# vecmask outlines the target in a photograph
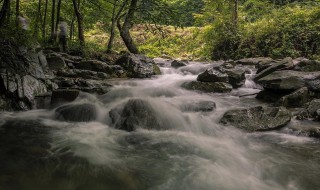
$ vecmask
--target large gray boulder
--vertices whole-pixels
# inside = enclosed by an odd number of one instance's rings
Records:
[[[282,107],[265,107],[260,106],[246,109],[236,109],[228,111],[225,113],[220,121],[222,124],[234,126],[238,128],[243,129],[250,132],[259,131],[266,131],[278,129],[288,124],[291,120],[291,113],[286,108]]]
[[[238,88],[244,85],[246,79],[245,74],[249,72],[246,69],[238,67],[236,67],[231,69],[226,69],[224,72],[228,75],[228,79],[229,83],[234,87],[232,88]]]
[[[223,82],[228,83],[228,75],[226,73],[222,72],[219,70],[215,68],[212,68],[208,69],[204,72],[199,75],[198,74],[197,81],[204,82],[212,82],[210,83],[217,82]]]
[[[255,76],[254,81],[257,81],[262,78],[276,71],[283,70],[285,70],[292,69],[294,66],[292,58],[286,58],[273,64],[259,73]]]
[[[232,87],[230,84],[222,82],[205,82],[193,81],[191,82],[186,82],[182,84],[182,87],[189,90],[195,90],[204,92],[208,93],[212,92],[213,93],[225,93],[230,92],[232,91]]]
[[[112,109],[109,113],[109,115],[115,128],[128,131],[133,131],[139,128],[150,129],[155,129],[159,130],[168,129],[168,125],[162,125],[162,122],[159,120],[155,111],[151,104],[148,101],[140,99],[131,99],[123,106],[124,107]]]
[[[52,53],[47,55],[47,62],[50,69],[53,70],[57,71],[59,70],[66,69],[67,67],[67,66],[63,57],[60,55],[56,53]]]
[[[309,90],[319,92],[320,90],[320,72],[303,72],[288,70],[284,70],[282,71],[276,71],[258,80],[257,83],[264,87],[266,89],[272,90],[293,91],[297,90],[303,87],[308,87]]]
[[[91,104],[72,104],[68,105],[62,106],[55,110],[55,119],[62,121],[81,122],[87,122],[96,120],[97,116],[97,110],[95,106]]]
[[[158,67],[152,59],[147,57],[143,55],[137,54],[127,53],[123,55],[115,62],[116,65],[120,65],[127,73],[128,78],[129,77],[136,78],[148,78],[158,73],[159,72],[159,68]]]
[[[87,79],[91,79],[100,80],[112,78],[107,74],[103,72],[97,72],[89,70],[71,69],[67,69],[69,70],[60,70],[57,72],[57,76],[60,77],[78,78]]]

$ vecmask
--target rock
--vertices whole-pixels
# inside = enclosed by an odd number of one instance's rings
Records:
[[[237,64],[245,65],[249,65],[258,66],[256,65],[260,64],[262,65],[267,64],[274,61],[272,58],[266,57],[258,57],[256,58],[249,58],[241,59],[234,62]]]
[[[108,64],[104,62],[97,60],[83,60],[79,62],[74,64],[75,68],[77,69],[88,70],[92,71],[101,72],[107,69],[105,68],[108,67]]]
[[[295,135],[302,136],[318,138],[320,138],[320,126],[307,125],[303,124],[304,125],[291,127],[290,128],[293,132]]]
[[[82,122],[87,122],[96,120],[97,116],[97,110],[95,106],[91,104],[71,104],[69,105],[61,106],[55,110],[55,118],[58,120],[63,121]]]
[[[162,127],[161,122],[157,117],[157,115],[154,109],[150,103],[144,100],[138,99],[131,99],[125,104],[123,108],[119,108],[113,109],[108,113],[111,118],[115,128],[128,131],[133,131],[139,128],[151,129],[155,129],[159,130],[164,129],[168,129],[167,126],[163,126]]]
[[[303,60],[299,62],[295,65],[293,70],[297,71],[310,72],[320,71],[320,63],[319,61],[311,60]]]
[[[32,109],[36,108],[35,96],[41,95],[47,93],[47,89],[45,84],[31,76],[27,75],[22,78],[22,85],[23,93],[22,97],[19,98],[23,99],[25,98],[29,101],[27,101]]]
[[[216,107],[216,103],[212,101],[198,101],[200,102],[195,102],[187,103],[183,105],[180,106],[180,109],[185,112],[209,112],[213,111]]]
[[[278,129],[288,124],[291,120],[291,114],[286,108],[282,107],[265,107],[260,106],[247,109],[237,109],[228,111],[225,113],[220,121],[220,123],[227,125],[231,125],[241,129],[243,129],[249,132],[260,131],[265,131]]]
[[[171,63],[171,67],[177,68],[185,66],[187,66],[187,63],[184,61],[175,60]]]
[[[57,72],[57,76],[62,77],[78,78],[87,79],[96,79],[94,80],[103,79],[108,79],[111,77],[105,73],[92,71],[88,70],[70,69],[67,70],[60,70]]]
[[[161,75],[162,74],[160,69],[158,65],[154,64],[153,63],[153,67],[154,75]]]
[[[51,106],[54,107],[62,104],[65,103],[71,102],[75,100],[79,95],[79,90],[71,89],[60,89],[52,92],[51,101]]]
[[[294,67],[292,58],[286,58],[273,64],[269,67],[265,69],[259,73],[255,76],[254,81],[256,82],[260,79],[276,71],[281,70],[285,70],[292,69]]]
[[[271,103],[275,103],[279,101],[283,96],[288,95],[288,92],[284,92],[275,90],[266,90],[266,89],[261,91],[257,94],[256,99]]]
[[[320,92],[320,72],[303,72],[288,70],[284,70],[282,71],[276,71],[258,80],[257,83],[264,87],[266,89],[272,90],[291,91],[291,92],[299,89],[303,87],[308,87],[309,90],[318,92],[319,90]]]
[[[304,88],[299,89],[288,95],[281,97],[277,104],[278,105],[286,107],[294,108],[298,107],[302,107],[305,104],[310,100],[309,92],[307,87],[302,87]]]
[[[55,53],[51,54],[50,53],[47,57],[47,60],[49,68],[52,70],[58,71],[59,70],[65,69],[67,66],[63,58],[57,54]]]
[[[228,76],[227,74],[222,72],[215,68],[210,68],[212,69],[208,69],[204,72],[199,75],[198,74],[197,81],[204,82],[212,82],[210,83],[217,82],[223,82],[228,83]]]
[[[232,91],[232,87],[230,84],[222,82],[205,82],[193,81],[191,82],[186,82],[182,84],[182,87],[189,90],[196,90],[204,92],[212,92],[223,93],[230,92]]]
[[[235,67],[237,68],[230,69],[226,69],[225,72],[228,76],[228,80],[229,82],[233,87],[234,88],[238,88],[244,85],[246,79],[245,75],[248,71],[246,69]]]
[[[147,57],[143,55],[127,53],[123,55],[115,62],[116,65],[120,65],[126,72],[127,70],[127,75],[128,77],[137,78],[148,78],[155,74],[154,67],[155,63],[152,59]]]
[[[305,110],[299,113],[297,117],[297,119],[301,120],[308,119],[312,119],[316,121],[320,121],[320,99],[315,99],[305,105]]]

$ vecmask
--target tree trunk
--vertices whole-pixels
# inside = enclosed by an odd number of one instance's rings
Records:
[[[20,0],[16,0],[16,27],[18,28],[19,27],[19,23],[20,9]]]
[[[84,46],[85,42],[83,30],[83,19],[81,14],[79,10],[78,4],[76,0],[72,0],[73,2],[74,10],[77,18],[78,26],[78,35],[81,47],[82,46]]]
[[[38,2],[38,4],[37,13],[38,11],[37,15],[38,13],[36,20],[34,32],[34,37],[38,37],[39,31],[39,23],[41,23],[42,17],[41,8],[42,0],[39,0]]]
[[[52,0],[52,7],[51,22],[51,33],[50,42],[53,42],[55,38],[55,6],[56,0]]]
[[[1,27],[5,24],[6,20],[7,16],[8,17],[10,5],[10,0],[4,0],[3,5],[0,11],[0,27]]]
[[[234,0],[234,8],[233,21],[235,26],[237,26],[238,22],[238,0]]]
[[[57,9],[57,14],[56,18],[55,29],[56,39],[55,39],[56,41],[58,37],[57,33],[58,35],[58,27],[60,19],[60,15],[61,5],[61,0],[58,0]]]
[[[114,38],[115,36],[116,18],[116,12],[117,2],[119,1],[115,0],[114,3],[112,13],[111,27],[110,32],[110,36],[107,47],[107,53],[111,53],[112,51]]]
[[[42,27],[42,36],[44,41],[45,41],[46,35],[46,28],[47,14],[48,4],[48,0],[46,0],[45,5],[44,15]]]
[[[122,38],[128,50],[132,53],[138,54],[139,53],[138,49],[134,43],[132,38],[130,34],[130,29],[132,28],[134,15],[135,11],[136,11],[137,5],[138,0],[131,0],[130,6],[124,22],[122,26],[121,27],[118,23],[119,32],[120,30],[120,35]]]

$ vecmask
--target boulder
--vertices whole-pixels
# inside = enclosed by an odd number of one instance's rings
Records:
[[[105,70],[105,69],[108,65],[107,63],[97,60],[83,60],[79,62],[74,64],[74,67],[77,69],[88,70],[92,71],[101,72]]]
[[[299,62],[295,65],[293,70],[307,72],[311,72],[320,71],[320,63],[319,61],[311,60],[303,60]]]
[[[305,105],[305,109],[302,111],[297,115],[297,119],[301,120],[308,119],[312,119],[316,121],[320,121],[320,99],[315,99]]]
[[[95,106],[91,104],[72,104],[68,105],[62,106],[55,110],[55,119],[62,121],[82,122],[87,122],[96,120],[97,116],[97,110]]]
[[[225,72],[228,76],[228,80],[229,82],[233,87],[234,88],[238,88],[244,85],[246,79],[245,74],[249,72],[246,69],[237,67],[236,68],[230,69],[226,69]]]
[[[103,79],[108,79],[111,77],[105,73],[101,72],[97,72],[88,70],[72,69],[67,69],[69,70],[60,70],[57,72],[57,76],[62,77],[76,78],[89,79],[96,79],[94,80]]]
[[[182,84],[182,87],[189,90],[196,90],[208,93],[212,92],[223,93],[231,92],[232,91],[232,87],[230,84],[222,82],[205,82],[193,81],[191,82],[186,82]]]
[[[278,102],[283,96],[288,95],[288,92],[284,92],[275,90],[266,90],[266,89],[261,91],[257,94],[256,99],[266,102],[273,103],[274,103]]]
[[[302,87],[304,88],[299,89],[288,95],[286,95],[280,98],[280,99],[277,103],[277,105],[284,106],[284,107],[288,107],[292,108],[301,107],[305,104],[310,100],[309,91],[307,87]]]
[[[133,131],[139,128],[150,129],[158,129],[156,130],[165,129],[169,129],[165,126],[161,125],[161,121],[157,118],[157,114],[152,106],[148,101],[140,99],[131,99],[125,104],[123,108],[118,108],[112,109],[109,113],[109,115],[115,128],[128,131]]]
[[[292,58],[286,58],[273,64],[259,73],[255,76],[254,81],[256,82],[260,79],[276,71],[281,70],[285,70],[292,69],[294,66]]]
[[[276,71],[258,80],[257,83],[259,84],[266,89],[272,90],[289,91],[294,91],[299,89],[303,87],[308,87],[309,90],[318,92],[319,90],[320,92],[320,72],[303,72],[288,70],[284,70],[282,71]]]
[[[67,66],[63,58],[59,55],[55,53],[53,53],[48,55],[47,54],[47,59],[48,65],[51,70],[55,70],[56,71],[61,70],[67,68]]]
[[[266,57],[258,57],[256,58],[249,58],[241,59],[234,62],[237,64],[245,65],[249,65],[258,66],[256,65],[260,64],[262,65],[267,64],[274,61],[272,58]]]
[[[174,60],[171,64],[171,67],[177,68],[185,66],[187,66],[187,62],[185,61]]]
[[[228,111],[225,113],[220,121],[222,124],[234,126],[238,128],[243,129],[249,132],[262,131],[266,131],[278,129],[288,124],[291,120],[291,113],[286,108],[282,107],[266,107],[259,106],[246,109],[236,109]]]
[[[157,68],[154,61],[150,58],[147,57],[143,55],[137,54],[127,53],[123,55],[115,62],[116,65],[120,65],[126,72],[127,70],[127,75],[128,77],[137,78],[148,78],[155,74],[158,70],[155,71],[154,69]]]
[[[211,82],[209,83],[218,82],[223,82],[228,83],[228,76],[227,74],[222,72],[216,68],[210,68],[212,69],[208,69],[204,72],[199,75],[198,74],[197,81],[204,82]]]
[[[198,102],[192,102],[181,105],[180,108],[183,112],[210,112],[216,109],[216,103],[212,101],[200,101]]]

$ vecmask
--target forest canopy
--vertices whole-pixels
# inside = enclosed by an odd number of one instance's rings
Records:
[[[319,58],[320,52],[320,0],[314,0],[185,0],[53,0],[0,0],[0,23],[1,37],[13,39],[19,43],[33,44],[38,43],[44,46],[56,46],[59,21],[65,21],[68,26],[68,49],[90,52],[112,52],[129,51],[135,53],[143,53],[153,57],[167,55],[173,57],[178,57],[192,59],[233,59],[247,57],[269,56],[275,58],[291,56],[296,57],[302,56],[310,58]],[[26,19],[29,25],[28,30],[22,30],[17,19],[21,17]]]

